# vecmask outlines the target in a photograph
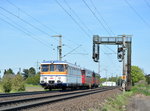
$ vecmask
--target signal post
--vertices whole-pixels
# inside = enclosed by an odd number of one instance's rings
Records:
[[[92,57],[95,62],[99,62],[100,48],[99,44],[100,45],[116,45],[118,46],[117,51],[117,57],[119,61],[123,63],[123,74],[122,78],[123,80],[122,87],[124,91],[126,90],[130,90],[130,89],[132,85],[131,78],[131,46],[132,40],[131,35],[120,35],[116,37],[101,37],[98,35],[94,35],[93,38],[93,57]]]

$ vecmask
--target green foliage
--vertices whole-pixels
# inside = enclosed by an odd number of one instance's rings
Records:
[[[106,81],[106,78],[100,78],[100,82],[102,83]]]
[[[2,80],[2,87],[4,92],[9,93],[12,89],[12,80],[13,76],[11,75],[6,75],[8,74],[4,75],[3,79]]]
[[[29,84],[38,85],[40,80],[40,74],[37,74],[33,76],[27,78],[26,83]]]
[[[23,74],[22,74],[25,80],[28,78],[29,74],[29,70],[27,69],[23,69]]]
[[[140,81],[141,80],[145,80],[145,78],[143,70],[141,69],[137,66],[132,66],[131,69],[132,82],[134,86],[134,83],[136,83]]]
[[[145,76],[146,78],[147,83],[150,84],[150,74]]]
[[[134,94],[143,94],[147,96],[150,96],[150,86],[148,85],[142,84],[140,84],[135,86],[131,89]]]
[[[23,70],[23,74],[22,74],[25,80],[29,77],[31,77],[35,75],[36,75],[36,73],[35,68],[31,67],[32,68],[26,69]]]
[[[119,77],[110,77],[108,80],[108,81],[117,82],[118,78]]]
[[[29,76],[33,76],[37,73],[36,72],[35,68],[31,67],[30,69],[29,67]]]
[[[12,83],[12,87],[14,91],[24,91],[25,89],[25,84],[23,80],[23,77],[19,74],[18,74],[13,78]]]
[[[128,99],[132,97],[131,96],[138,94],[143,94],[147,96],[150,96],[150,85],[142,84],[138,84],[140,85],[136,85],[132,87],[131,91],[122,93],[113,98],[109,98],[106,100],[105,101],[105,102],[102,108],[100,106],[100,108],[89,110],[92,111],[126,111],[125,107],[129,102],[130,99]]]
[[[14,74],[13,70],[10,68],[9,69],[4,71],[4,75],[9,74]]]
[[[25,90],[25,86],[24,83],[23,78],[20,74],[14,75],[7,74],[5,75],[4,76],[1,82],[3,91],[7,93],[11,92],[12,90],[15,91],[24,91]]]
[[[127,104],[128,98],[134,94],[131,92],[125,92],[127,93],[123,93],[119,95],[114,98],[111,98],[107,99],[106,103],[105,104],[102,109],[102,111],[122,111],[126,110],[122,107]]]

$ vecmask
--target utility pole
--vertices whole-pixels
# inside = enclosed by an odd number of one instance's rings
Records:
[[[59,37],[59,47],[58,45],[59,58],[60,62],[62,59],[62,35],[55,35],[51,37]]]
[[[39,63],[37,59],[36,66],[36,73],[38,73],[39,69],[39,65],[40,61]]]

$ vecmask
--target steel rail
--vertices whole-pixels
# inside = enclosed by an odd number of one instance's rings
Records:
[[[12,97],[19,96],[33,95],[40,94],[44,94],[58,92],[63,92],[76,91],[80,91],[76,89],[77,90],[62,90],[48,91],[39,91],[27,92],[13,93],[0,93],[0,98]],[[82,90],[87,90],[85,89],[79,89]]]
[[[39,91],[27,92],[13,93],[9,93],[3,94],[5,93],[1,94],[0,93],[0,98],[10,97],[21,96],[30,95],[43,94],[56,92],[61,91],[59,90],[57,91]]]
[[[47,98],[58,97],[63,96],[70,95],[78,93],[90,92],[92,90],[82,90],[84,91],[72,92],[71,92],[63,94],[50,95],[46,96],[38,97],[29,98],[14,100],[9,100],[1,102],[0,101],[0,106],[12,103],[16,103],[28,101],[32,101],[34,99],[35,100]],[[91,89],[94,90],[99,90],[97,89]],[[106,87],[102,87],[100,89],[104,88]]]
[[[18,102],[15,102],[15,100],[13,101],[0,102],[0,110],[5,111],[19,110],[27,108],[34,107],[39,105],[43,105],[46,104],[60,101],[65,100],[71,99],[74,98],[83,96],[91,94],[95,94],[96,93],[105,91],[114,89],[115,88],[119,88],[117,87],[107,87],[105,88],[99,88],[95,90],[91,90],[79,92],[72,93],[66,94],[57,95],[49,96],[49,97],[47,96],[35,98],[31,98],[19,100],[17,100]],[[8,105],[10,104],[15,104],[14,106],[12,105],[9,108]],[[23,102],[22,105],[20,102]],[[8,107],[4,107],[4,105],[6,106]],[[29,103],[24,103],[27,102]]]

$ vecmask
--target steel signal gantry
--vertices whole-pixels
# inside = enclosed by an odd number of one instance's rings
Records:
[[[100,53],[99,50],[100,50],[99,46],[100,44],[103,45],[118,45],[117,57],[119,61],[119,62],[123,62],[123,79],[124,81],[122,85],[124,91],[126,88],[126,90],[130,90],[132,84],[131,79],[131,46],[132,40],[131,35],[120,35],[116,37],[101,37],[98,35],[94,35],[93,38],[93,55],[92,57],[95,62],[98,62],[99,61],[99,57]]]

